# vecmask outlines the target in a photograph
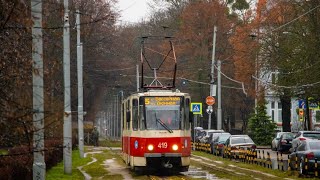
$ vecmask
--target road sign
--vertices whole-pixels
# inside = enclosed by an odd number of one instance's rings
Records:
[[[319,102],[316,101],[312,99],[309,99],[308,101],[309,109],[319,109]],[[299,100],[298,103],[298,107],[302,109],[306,109],[306,100]]]
[[[193,114],[202,114],[202,103],[191,103],[191,112],[193,112]]]
[[[298,107],[304,109],[306,109],[306,105],[305,100],[299,100],[298,103]]]
[[[215,98],[211,96],[207,96],[206,99],[206,104],[210,106],[213,106],[211,105],[215,104]]]
[[[214,111],[213,110],[212,106],[208,106],[206,110],[207,113],[210,114]]]

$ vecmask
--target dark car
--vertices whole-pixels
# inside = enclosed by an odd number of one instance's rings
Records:
[[[231,150],[231,155],[239,156],[240,152],[243,150],[255,150],[256,148],[256,146],[252,139],[247,135],[231,135],[226,141],[224,146],[222,150],[222,154],[224,157],[224,150],[228,149],[229,147]]]
[[[231,134],[227,132],[223,132],[225,133],[216,133],[211,135],[212,139],[210,143],[211,153],[214,154],[221,155],[222,153],[223,148],[227,139],[231,136]]]
[[[282,153],[283,152],[288,152],[289,150],[292,146],[292,141],[294,138],[294,134],[290,132],[284,132],[280,137],[278,141],[277,150]]]
[[[290,160],[290,164],[291,169],[295,169],[297,163],[298,166],[299,172],[301,174],[305,174],[309,172],[314,172],[315,168],[315,158],[320,159],[320,140],[310,139],[306,139],[299,144],[297,148],[291,148],[291,151],[293,151],[289,156]],[[320,167],[320,161],[317,162],[318,167]],[[305,164],[308,168],[308,170],[305,169]],[[307,160],[307,164],[306,164],[306,160]]]

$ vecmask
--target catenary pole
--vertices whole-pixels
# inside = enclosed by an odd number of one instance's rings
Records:
[[[217,81],[218,85],[218,100],[217,117],[217,128],[218,130],[222,129],[222,115],[221,104],[222,100],[221,93],[221,62],[219,59],[217,63],[218,70],[217,74],[218,82]]]
[[[123,118],[123,112],[124,110],[122,104],[124,93],[122,89],[120,92],[120,139],[122,142],[122,131],[124,119],[123,121],[124,116]]]
[[[33,180],[44,180],[46,172],[46,165],[44,159],[44,106],[43,73],[43,50],[42,27],[42,0],[31,0],[31,17],[33,22],[32,31],[32,45],[33,73],[33,124],[34,128],[33,139],[33,147],[34,151],[33,154],[34,158],[33,165]]]
[[[118,137],[118,129],[119,131],[118,122],[118,116],[119,118],[118,113],[118,106],[119,108],[118,101],[118,97],[119,97],[117,93],[116,98],[116,104],[115,102],[116,108],[116,114],[115,125],[116,123],[115,128],[115,139],[119,138]]]
[[[76,10],[76,15],[77,35],[77,70],[78,90],[78,140],[79,148],[80,158],[83,158],[84,157],[84,153],[83,126],[83,119],[84,114],[83,109],[83,77],[82,73],[83,69],[83,62],[82,49],[82,45],[80,37],[80,14],[79,10]]]
[[[69,17],[68,0],[64,0],[64,21],[63,42],[63,47],[64,53],[63,51],[64,75],[64,121],[63,136],[64,136],[63,149],[64,172],[66,174],[72,175],[72,132],[71,103],[71,97],[70,76],[70,30]]]
[[[117,139],[116,138],[116,122],[115,124],[116,118],[116,96],[113,96],[113,103],[114,101],[113,106],[113,112],[112,110],[113,116],[112,122],[113,124],[113,140]]]
[[[216,38],[217,28],[218,27],[214,26],[213,37],[213,42],[212,55],[211,70],[211,75],[210,90],[210,96],[215,96],[214,89],[214,77],[215,61],[215,50]]]
[[[137,83],[136,81],[137,85],[136,83],[137,87],[137,92],[139,92],[139,66],[137,63],[136,68],[136,79]]]
[[[215,62],[215,52],[216,36],[217,28],[218,27],[214,26],[213,36],[213,40],[212,55],[211,72],[211,73],[210,77],[211,75],[210,90],[210,96],[215,96],[214,83],[214,70],[215,66],[214,68]],[[212,112],[208,113],[208,129],[211,129],[211,117],[212,113],[210,113]]]

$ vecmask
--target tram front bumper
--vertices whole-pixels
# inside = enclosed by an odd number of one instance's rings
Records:
[[[182,154],[180,153],[145,153],[144,156],[144,157],[148,158],[146,157],[182,157]]]

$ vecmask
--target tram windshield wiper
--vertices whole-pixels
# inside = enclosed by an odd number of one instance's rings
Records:
[[[155,112],[155,117],[156,121],[160,124],[167,130],[168,130],[169,133],[173,133],[173,131],[162,121],[160,120],[162,119],[158,119],[156,114]]]

